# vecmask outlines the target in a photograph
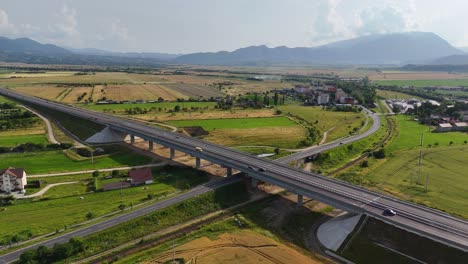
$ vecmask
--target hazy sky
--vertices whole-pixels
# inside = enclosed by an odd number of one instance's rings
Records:
[[[428,31],[436,33],[456,46],[468,46],[468,1],[464,0],[275,0],[27,0],[0,0],[0,35],[10,37],[29,37],[40,42],[78,48],[90,47],[118,51],[146,51],[176,53],[184,53],[204,51],[232,50],[250,45],[285,46],[291,47],[304,46],[313,46],[367,34],[410,31]]]

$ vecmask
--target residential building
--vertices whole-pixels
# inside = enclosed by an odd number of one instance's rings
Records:
[[[448,123],[441,123],[440,125],[439,123],[436,129],[437,132],[448,132],[452,130],[452,125]]]
[[[8,169],[0,170],[0,191],[7,192],[16,191],[16,190],[20,191],[24,189],[27,183],[27,179],[26,172],[23,170],[25,169],[9,167]]]
[[[325,105],[329,103],[330,98],[329,94],[325,93],[321,94],[319,94],[317,98],[317,103],[320,105]]]
[[[337,89],[336,93],[335,98],[336,101],[341,103],[342,98],[346,97],[348,95],[341,89]]]
[[[468,111],[462,111],[461,113],[461,117],[460,117],[462,121],[467,122],[468,122]]]
[[[143,168],[139,169],[134,169],[129,171],[129,175],[131,184],[133,185],[148,184],[153,183],[153,178],[151,168]]]
[[[453,130],[456,131],[467,131],[468,129],[468,124],[465,122],[458,122],[453,124]]]

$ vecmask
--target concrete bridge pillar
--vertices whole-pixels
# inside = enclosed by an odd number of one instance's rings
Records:
[[[154,148],[154,143],[151,141],[149,141],[149,149],[151,152]]]
[[[227,177],[231,177],[232,175],[232,168],[231,167],[227,167]]]
[[[297,197],[297,206],[302,206],[303,204],[303,195],[298,194]]]
[[[174,148],[170,148],[170,159],[174,159],[175,157],[175,149]]]
[[[258,180],[253,178],[251,178],[251,186],[255,188],[256,188],[258,184]]]
[[[134,135],[130,135],[130,142],[131,144],[135,144],[135,136]]]
[[[201,159],[198,157],[196,157],[196,168],[200,168],[201,166]]]

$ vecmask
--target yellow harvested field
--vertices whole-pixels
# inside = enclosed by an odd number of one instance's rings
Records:
[[[305,139],[305,130],[300,126],[292,126],[288,127],[266,127],[247,129],[222,129],[209,131],[209,135],[202,138],[205,140],[226,146],[269,146],[287,148],[293,148],[303,139]]]
[[[18,92],[26,94],[43,98],[51,100],[54,100],[59,97],[59,95],[69,88],[63,87],[58,87],[54,85],[36,85],[34,86],[28,86],[14,87],[13,89]]]
[[[369,75],[370,80],[436,80],[464,79],[468,79],[468,74],[464,73],[458,73],[436,72],[410,72],[390,71],[387,72],[385,71],[381,73],[374,73]]]
[[[213,264],[217,263],[230,264],[235,264],[239,263],[248,264],[262,263],[263,264],[294,263],[309,264],[322,263],[321,261],[312,257],[300,253],[294,249],[278,242],[272,239],[254,232],[245,230],[240,232],[219,235],[219,238],[212,240],[206,237],[200,238],[175,248],[174,252],[176,258],[183,258],[186,263],[198,263]],[[157,263],[163,263],[171,260],[173,256],[173,251],[169,250],[150,260],[144,263],[150,264]]]
[[[178,99],[179,98],[188,99],[188,96],[184,95],[166,87],[161,85],[143,85],[144,88],[149,90],[150,91],[155,95],[162,98],[167,101],[174,101]]]
[[[91,94],[88,96],[91,96],[92,100],[95,102],[102,98],[106,92],[107,86],[103,85],[94,85],[93,89],[91,90]],[[110,97],[109,99],[111,99]]]
[[[158,75],[144,74],[131,74],[119,72],[97,72],[96,74],[84,75],[73,75],[45,76],[40,77],[38,76],[34,76],[26,78],[20,78],[0,79],[0,84],[10,85],[21,84],[40,84],[49,83],[74,84],[78,83],[95,84],[101,84],[105,83],[110,84],[135,83],[154,82],[160,82],[165,80]]]
[[[108,99],[119,101],[128,100],[157,100],[160,96],[165,100],[174,101],[178,98],[188,99],[188,97],[180,94],[169,89],[159,85],[147,84],[123,84],[121,85],[108,85],[104,89],[104,93],[101,93],[101,89],[97,88],[94,92],[93,97],[99,93],[104,96]]]
[[[165,75],[163,76],[162,76],[166,82],[178,83],[197,84],[202,84],[200,85],[209,84],[215,82],[223,82],[227,80],[225,78],[217,77],[198,76],[188,75]]]
[[[87,95],[81,100],[83,101],[89,98],[92,88],[93,87],[75,87],[71,89],[71,90],[61,101],[61,102],[68,103],[76,103],[78,102],[77,98],[83,94],[83,93],[87,93]]]
[[[18,72],[20,73],[12,73],[4,74],[0,74],[0,79],[5,78],[37,78],[50,77],[69,76],[74,75],[75,72],[50,72],[30,73],[24,73]]]
[[[209,111],[203,110],[203,114],[199,112],[194,112],[190,113],[182,112],[176,113],[175,115],[167,113],[158,114],[134,115],[139,119],[148,120],[167,121],[197,119],[197,120],[210,119],[240,118],[268,117],[272,117],[275,116],[274,110],[268,109],[261,109],[257,110],[239,110],[229,111],[213,110]]]

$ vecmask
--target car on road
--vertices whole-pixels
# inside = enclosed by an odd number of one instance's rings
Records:
[[[383,215],[390,216],[395,216],[397,214],[394,210],[390,208],[386,208],[383,212]]]
[[[199,152],[203,152],[203,149],[200,147],[195,147],[195,150]]]

